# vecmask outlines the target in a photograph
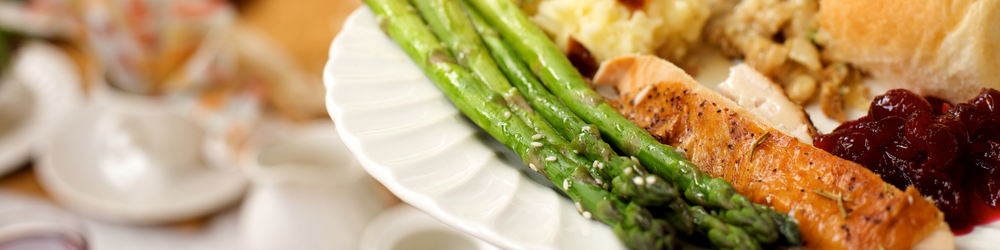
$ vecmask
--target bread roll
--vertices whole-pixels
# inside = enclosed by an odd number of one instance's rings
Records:
[[[829,43],[823,53],[826,58],[838,61],[847,61],[869,73],[879,82],[890,88],[905,88],[921,94],[933,96],[953,102],[964,102],[976,95],[982,87],[1000,88],[1000,0],[933,0],[923,1],[901,0],[821,0],[819,22],[822,29],[830,35]]]

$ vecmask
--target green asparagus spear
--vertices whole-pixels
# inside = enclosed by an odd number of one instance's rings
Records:
[[[630,247],[638,249],[655,249],[672,248],[675,242],[668,222],[653,218],[648,211],[636,204],[623,202],[614,195],[596,185],[585,167],[573,163],[548,143],[538,146],[532,145],[535,130],[518,118],[506,115],[510,110],[500,94],[493,92],[455,61],[405,0],[365,0],[375,14],[383,30],[398,43],[425,73],[466,116],[479,126],[519,155],[525,163],[543,173],[555,184],[563,189],[578,205],[584,217],[593,218],[613,226],[615,233]]]
[[[461,2],[472,23],[503,72],[539,115],[549,122],[562,137],[571,142],[572,147],[585,154],[592,162],[590,169],[596,178],[612,178],[612,191],[642,205],[662,205],[672,201],[677,196],[676,189],[668,182],[658,176],[649,174],[641,164],[626,157],[618,156],[607,143],[602,140],[595,126],[586,123],[574,114],[545,88],[501,38],[494,29],[483,20],[479,13],[467,6],[465,2]]]
[[[578,164],[589,164],[588,160],[578,155],[574,152],[572,147],[541,117],[536,114],[516,89],[514,89],[492,59],[479,36],[472,27],[470,22],[457,3],[451,0],[410,0],[434,33],[457,59],[457,63],[468,69],[477,79],[482,82],[494,92],[501,94],[508,104],[512,114],[523,120],[529,126],[535,128],[537,134],[532,136],[534,140],[543,140],[551,144],[559,150],[559,152]],[[598,183],[607,183],[607,179],[602,176],[594,176]],[[669,198],[677,197],[675,189],[675,195]]]
[[[635,156],[652,172],[669,180],[683,192],[685,197],[690,202],[717,210],[720,219],[744,228],[761,242],[767,243],[774,242],[778,237],[779,232],[768,211],[760,211],[745,197],[736,193],[734,188],[727,181],[717,178],[712,178],[704,174],[692,163],[676,152],[673,147],[659,143],[656,139],[618,113],[600,95],[590,88],[568,60],[538,27],[533,24],[514,4],[507,0],[466,0],[483,15],[485,20],[496,28],[499,34],[506,39],[534,73],[539,76],[546,87],[563,101],[571,110],[585,121],[596,125],[604,137],[614,146],[626,154]]]
[[[458,64],[468,69],[481,81],[493,91],[501,94],[510,106],[511,112],[525,122],[529,126],[534,128],[537,133],[532,139],[538,140],[543,139],[559,149],[560,153],[580,165],[589,164],[588,160],[580,156],[550,125],[529,106],[518,91],[514,89],[492,59],[479,36],[474,29],[458,3],[451,0],[411,0],[434,33],[458,60]],[[599,184],[610,183],[606,177],[594,172],[593,176]],[[671,188],[673,195],[665,198],[672,199],[678,196],[676,190]],[[543,142],[533,142],[539,144]]]
[[[682,199],[675,199],[660,209],[662,216],[666,221],[671,222],[677,232],[682,235],[690,235],[697,230],[693,216],[689,209],[689,205]]]
[[[699,226],[699,231],[704,233],[713,243],[717,247],[721,249],[761,249],[759,243],[753,238],[742,232],[744,230],[739,227],[726,224],[710,214],[703,208],[699,206],[694,206],[689,208],[695,219],[695,224]]]
[[[490,55],[484,41],[492,46],[503,41],[494,33],[481,38],[470,19],[474,16],[465,14],[457,1],[451,0],[415,0],[412,1],[434,32],[458,59],[458,63],[469,69],[494,91],[503,94],[510,106],[511,110],[531,126],[537,128],[539,137],[545,138],[548,142],[560,147],[563,154],[578,163],[586,165],[592,176],[600,184],[611,184],[604,187],[614,187],[613,191],[642,205],[659,205],[664,204],[678,197],[678,192],[670,183],[654,175],[647,175],[645,169],[635,161],[620,157],[609,158],[609,154],[615,154],[607,144],[600,140],[599,133],[573,115],[572,117],[579,123],[573,125],[577,131],[586,128],[591,132],[578,131],[577,134],[558,133],[548,124],[566,121],[560,117],[539,115],[526,102],[521,93],[526,84],[518,84],[519,88],[515,90]],[[590,161],[581,161],[575,153],[582,153],[589,156]]]
[[[449,0],[412,0],[412,2],[433,32],[457,59],[457,63],[472,72],[476,78],[486,84],[493,92],[500,93],[509,104],[512,111],[532,127],[538,128],[538,134],[550,143],[564,143],[555,131],[525,103],[523,99],[511,85],[500,71],[486,50],[479,36],[475,33],[465,15],[457,3]]]
[[[782,245],[794,248],[795,247],[800,247],[802,244],[801,234],[796,221],[791,219],[789,215],[772,209],[767,209],[767,207],[759,204],[755,204],[760,210],[764,210],[769,212],[776,225],[777,225],[781,234],[781,238],[778,242]]]

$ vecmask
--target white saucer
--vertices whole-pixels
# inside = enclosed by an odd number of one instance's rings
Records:
[[[84,102],[84,95],[82,90],[80,77],[76,67],[68,56],[58,48],[42,42],[29,42],[19,49],[13,60],[12,66],[0,80],[0,130],[0,177],[25,164],[32,154],[37,155],[45,148],[45,144],[59,127],[69,117],[80,110]]]
[[[402,204],[386,210],[377,217],[366,229],[361,239],[361,244],[359,249],[364,250],[489,250],[499,249],[493,245],[468,235],[446,225],[423,212],[408,205]]]
[[[36,170],[43,185],[58,201],[72,209],[103,220],[122,223],[149,224],[176,221],[204,215],[229,205],[241,198],[247,182],[233,163],[227,166],[215,166],[206,163],[203,147],[208,136],[192,121],[162,108],[151,108],[150,103],[134,103],[102,100],[93,104],[72,120],[71,124],[57,134],[52,145],[36,166]]]

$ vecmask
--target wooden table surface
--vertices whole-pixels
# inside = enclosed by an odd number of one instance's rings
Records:
[[[347,16],[363,3],[359,0],[254,0],[248,2],[241,10],[240,15],[241,21],[260,30],[288,53],[298,65],[310,74],[320,76],[327,58],[329,45],[334,37],[340,30]],[[0,189],[14,192],[52,201],[50,197],[38,182],[29,162],[17,171],[0,178]],[[75,60],[82,72],[88,72],[90,59],[72,44],[56,44],[61,47]],[[206,220],[202,219],[178,223],[179,228],[202,224]],[[390,197],[386,203],[398,203]],[[85,74],[83,79],[90,79]]]

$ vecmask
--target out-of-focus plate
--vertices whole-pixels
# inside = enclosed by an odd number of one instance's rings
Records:
[[[324,81],[327,91],[327,108],[338,127],[341,137],[369,173],[404,201],[457,229],[506,249],[624,249],[608,227],[578,215],[570,200],[543,186],[550,184],[540,180],[518,160],[516,156],[464,118],[461,114],[396,44],[379,29],[371,12],[367,7],[361,7],[351,15],[331,47],[329,60],[324,71]],[[696,55],[701,57],[700,74],[695,77],[697,81],[713,89],[728,77],[729,69],[735,63],[712,51],[698,51]],[[973,233],[955,238],[959,249],[979,249],[999,245],[1000,223],[977,227]],[[817,129],[825,133],[832,131],[840,123],[824,116],[816,103],[805,107]],[[853,120],[864,115],[864,111],[848,110],[847,117]],[[881,94],[887,90],[876,87],[872,88],[872,94]]]
[[[197,124],[194,119],[171,110],[157,98],[123,92],[103,83],[91,89],[96,99],[87,108],[71,117],[70,121],[53,136],[53,142],[35,164],[35,173],[45,190],[64,206],[89,217],[122,224],[158,224],[189,219],[215,212],[239,201],[248,182],[236,167],[236,161],[214,162],[211,153],[204,146],[217,144],[218,137]]]
[[[74,113],[80,110],[85,100],[82,88],[80,75],[70,58],[58,48],[42,42],[31,42],[20,48],[14,58],[10,69],[5,70],[6,75],[0,78],[0,176],[13,170],[17,167],[24,165],[32,154],[40,155],[56,130]]]

